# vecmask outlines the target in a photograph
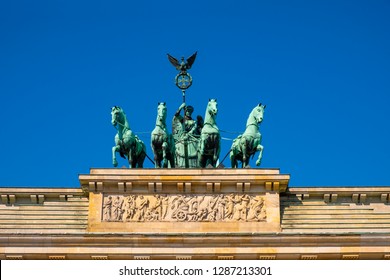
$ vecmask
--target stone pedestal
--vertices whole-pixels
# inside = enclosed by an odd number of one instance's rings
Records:
[[[82,259],[105,260],[137,260],[141,259],[162,260],[186,259],[201,260],[208,259],[212,260],[229,259],[244,260],[301,259],[305,260],[378,259],[390,259],[390,186],[352,187],[288,187],[289,175],[280,174],[278,169],[92,169],[89,174],[79,176],[82,188],[30,188],[0,187],[0,259],[78,260]]]
[[[281,175],[277,169],[92,169],[89,175],[80,175],[80,181],[85,190],[89,192],[89,209],[88,232],[111,233],[239,233],[251,233],[255,232],[274,233],[280,232],[280,216],[279,193],[286,190],[289,180],[289,175]]]

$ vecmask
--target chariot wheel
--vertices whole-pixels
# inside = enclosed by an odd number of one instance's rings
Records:
[[[176,215],[176,219],[179,221],[185,221],[187,217],[187,214],[183,211],[178,211]]]

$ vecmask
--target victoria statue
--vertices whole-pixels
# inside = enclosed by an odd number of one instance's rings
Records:
[[[198,167],[198,146],[203,125],[203,118],[198,115],[195,121],[192,116],[194,109],[192,106],[187,106],[184,102],[178,109],[175,114],[172,121],[172,132],[173,138],[175,142],[176,152],[176,167],[181,168],[194,168]],[[182,110],[184,110],[184,116],[180,115]]]

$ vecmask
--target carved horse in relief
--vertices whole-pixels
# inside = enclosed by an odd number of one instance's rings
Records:
[[[263,146],[261,144],[261,135],[259,131],[259,124],[263,121],[263,117],[265,106],[260,103],[253,109],[248,118],[246,125],[246,129],[244,133],[233,140],[230,153],[231,164],[232,168],[238,168],[238,161],[242,161],[242,167],[244,168],[248,166],[250,157],[254,155],[259,150],[259,155],[255,165],[259,166],[261,162],[263,150]]]
[[[221,139],[218,127],[216,123],[216,119],[218,111],[216,99],[209,99],[208,105],[207,105],[203,127],[201,133],[198,149],[199,153],[198,157],[198,161],[199,167],[203,168],[210,164],[215,167],[220,154],[220,139]]]
[[[144,160],[146,156],[146,147],[143,141],[138,138],[138,136],[133,133],[130,127],[123,109],[117,106],[113,106],[111,110],[112,119],[111,124],[117,129],[117,133],[115,136],[115,145],[112,149],[112,154],[113,164],[115,168],[118,164],[116,157],[116,152],[119,152],[120,156],[128,159],[130,169],[131,168],[142,168]]]
[[[154,156],[155,168],[168,167],[168,160],[172,169],[175,167],[174,149],[175,147],[172,135],[168,133],[166,124],[167,110],[165,102],[160,102],[157,107],[157,111],[156,126],[151,134],[151,145],[153,152]],[[160,163],[163,161],[163,164]]]

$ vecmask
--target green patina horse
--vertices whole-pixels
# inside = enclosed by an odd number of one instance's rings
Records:
[[[160,167],[168,168],[168,160],[172,169],[175,167],[174,150],[175,146],[174,144],[172,135],[168,133],[166,124],[167,110],[165,101],[158,103],[157,111],[156,126],[151,134],[151,145],[154,155],[155,168],[162,168]],[[163,164],[161,165],[162,160]]]
[[[246,125],[246,129],[244,133],[233,140],[233,143],[231,147],[230,156],[232,168],[238,168],[238,160],[242,162],[242,167],[245,168],[249,163],[250,156],[255,156],[253,155],[259,150],[259,155],[255,165],[259,166],[261,162],[263,150],[263,146],[261,144],[261,135],[259,131],[259,125],[263,119],[264,110],[266,106],[261,104],[261,103],[253,109],[248,118]]]
[[[144,160],[146,156],[146,147],[143,141],[138,138],[131,130],[125,114],[123,110],[119,106],[115,106],[111,108],[112,121],[112,125],[117,129],[117,133],[115,136],[115,145],[112,149],[113,164],[115,168],[118,164],[116,157],[116,152],[119,152],[121,157],[125,158],[127,157],[129,164],[129,168],[142,168]]]
[[[215,167],[219,157],[220,151],[220,135],[219,130],[216,123],[216,119],[218,111],[217,106],[217,99],[209,99],[209,101],[206,110],[205,117],[198,148],[199,154],[198,161],[199,167],[203,168],[209,165],[209,164]]]

